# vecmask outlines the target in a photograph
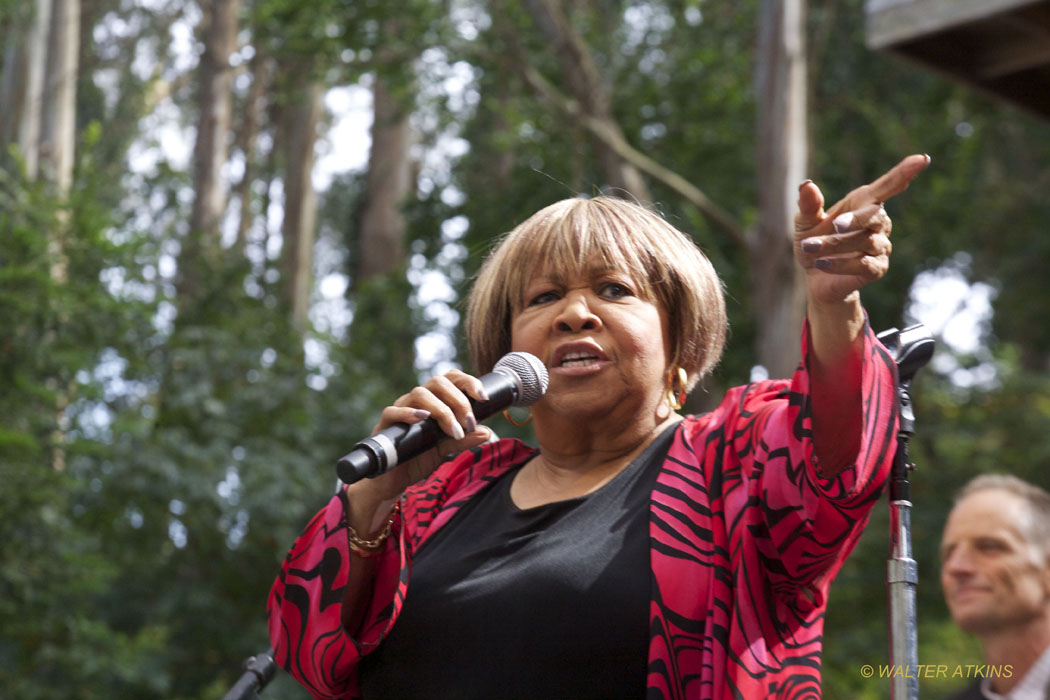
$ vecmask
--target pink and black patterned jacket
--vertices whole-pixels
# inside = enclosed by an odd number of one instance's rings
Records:
[[[860,447],[856,462],[831,479],[820,475],[811,440],[809,381],[804,362],[791,380],[764,381],[730,390],[714,412],[684,419],[679,425],[650,499],[650,558],[653,575],[650,603],[648,683],[650,698],[819,698],[823,620],[829,584],[854,546],[886,480],[894,453],[897,419],[895,362],[868,330],[862,375],[863,407]],[[504,439],[460,455],[404,494],[401,515],[376,566],[375,583],[366,619],[352,637],[340,625],[348,549],[342,500],[337,496],[313,519],[291,549],[269,597],[269,631],[278,662],[320,699],[358,698],[357,661],[380,643],[396,621],[411,582],[412,554],[485,484],[536,454],[519,441]]]

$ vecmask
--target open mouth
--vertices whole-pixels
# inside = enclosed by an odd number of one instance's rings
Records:
[[[558,366],[565,367],[575,367],[586,366],[597,362],[601,359],[597,355],[587,352],[572,352],[565,355],[561,360]]]

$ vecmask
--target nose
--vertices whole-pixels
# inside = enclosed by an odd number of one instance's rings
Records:
[[[599,330],[602,325],[600,318],[594,311],[588,297],[588,293],[584,290],[570,290],[563,299],[559,310],[554,319],[554,326],[556,330],[564,332],[575,333],[585,330]]]
[[[968,547],[961,545],[953,547],[953,548],[942,563],[942,571],[944,575],[955,578],[967,577],[973,573],[974,569],[972,559]]]

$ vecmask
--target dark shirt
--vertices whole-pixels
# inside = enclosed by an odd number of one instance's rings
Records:
[[[646,690],[650,585],[648,506],[650,494],[673,435],[673,428],[666,430],[617,476],[592,494],[522,510],[513,504],[509,490],[517,469],[506,474],[460,510],[451,521],[420,549],[413,562],[403,612],[385,641],[359,664],[364,698],[457,698],[533,698],[546,700],[561,698],[644,698]]]

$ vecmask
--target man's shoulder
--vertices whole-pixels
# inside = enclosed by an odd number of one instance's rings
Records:
[[[980,681],[976,681],[960,691],[945,698],[945,700],[986,700],[984,695],[980,692]]]

